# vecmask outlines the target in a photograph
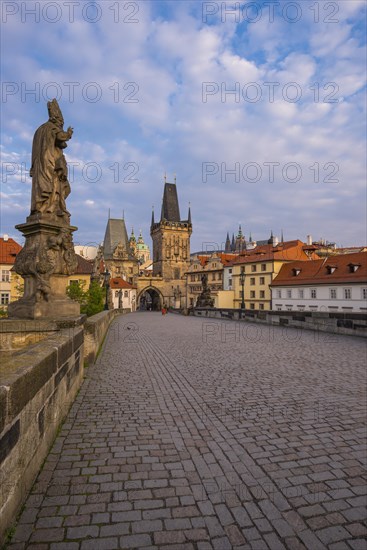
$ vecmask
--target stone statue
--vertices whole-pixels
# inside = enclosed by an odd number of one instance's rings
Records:
[[[70,215],[67,211],[65,200],[70,193],[70,186],[68,181],[67,166],[65,157],[63,151],[67,146],[66,142],[72,137],[73,130],[70,126],[65,133],[63,128],[64,120],[56,98],[47,104],[49,116],[49,120],[38,128],[34,136],[32,148],[32,164],[30,172],[32,180],[31,215],[36,214],[42,214],[46,213],[69,219]]]
[[[197,300],[196,307],[213,307],[214,305],[214,300],[211,296],[210,289],[208,285],[208,275],[204,272],[201,278],[202,286],[202,291],[198,297]]]
[[[8,316],[14,318],[26,318],[30,319],[63,317],[78,315],[80,311],[79,304],[70,300],[66,294],[69,275],[75,273],[78,263],[74,248],[72,234],[77,228],[70,225],[70,215],[67,210],[65,201],[70,192],[70,187],[67,175],[67,165],[63,150],[67,147],[66,143],[72,136],[73,130],[69,127],[65,133],[63,129],[64,120],[56,98],[48,103],[49,120],[36,130],[33,141],[31,174],[32,180],[31,212],[25,223],[16,226],[23,234],[25,238],[24,246],[17,256],[14,265],[15,271],[24,278],[24,296],[15,302],[10,303],[8,307]]]

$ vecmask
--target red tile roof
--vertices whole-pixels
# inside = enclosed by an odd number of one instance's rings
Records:
[[[294,240],[281,243],[274,247],[272,244],[260,245],[253,249],[244,251],[239,254],[237,258],[227,264],[228,265],[234,265],[273,260],[284,261],[298,260],[307,261],[319,259],[319,256],[310,250],[309,251],[309,246],[299,240]],[[306,250],[310,252],[306,255]]]
[[[223,265],[227,265],[228,263],[233,261],[234,259],[238,257],[238,254],[222,253],[217,252],[216,255],[218,259]],[[211,259],[217,259],[212,256],[202,255],[198,255],[198,260],[199,260],[202,267],[203,267],[208,264]]]
[[[327,258],[307,262],[297,261],[283,264],[278,274],[274,279],[271,286],[322,284],[367,283],[367,252],[356,253],[337,255],[333,255]],[[358,269],[354,272],[350,270],[351,265],[359,265]],[[336,269],[331,273],[329,267],[333,267]],[[295,275],[295,270],[299,270],[299,274]]]
[[[11,238],[4,240],[4,238],[0,238],[0,264],[6,264],[13,265],[15,261],[16,256],[22,248],[16,241]]]
[[[93,262],[85,259],[85,258],[77,254],[76,253],[78,264],[78,268],[77,266],[76,274],[88,274],[88,275],[92,274],[93,270]]]
[[[125,289],[136,289],[137,287],[132,285],[120,277],[114,277],[116,278],[111,278],[109,284],[110,284],[110,288],[114,289],[118,288]]]

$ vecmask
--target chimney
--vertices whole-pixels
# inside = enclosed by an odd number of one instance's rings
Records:
[[[307,235],[307,245],[312,245],[312,237],[311,235]]]
[[[9,239],[9,235],[8,234],[4,234],[3,237],[4,242],[7,242]]]

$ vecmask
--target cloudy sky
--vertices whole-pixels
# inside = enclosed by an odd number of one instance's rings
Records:
[[[112,217],[121,217],[124,210],[128,231],[142,229],[148,243],[152,204],[159,217],[165,171],[171,183],[176,173],[182,218],[186,218],[190,201],[193,221],[192,251],[224,241],[227,231],[232,234],[241,222],[245,234],[261,240],[282,230],[286,239],[324,238],[341,246],[366,244],[365,102],[366,82],[366,4],[364,0],[219,2],[179,1],[59,1],[2,2],[2,135],[1,234],[7,233],[20,241],[20,234],[13,228],[29,214],[31,183],[29,173],[32,138],[37,127],[47,120],[47,100],[57,97],[67,125],[75,129],[66,151],[72,192],[67,202],[73,225],[79,226],[74,241],[81,244],[102,242],[109,209]]]

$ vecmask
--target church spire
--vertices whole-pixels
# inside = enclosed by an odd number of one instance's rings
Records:
[[[189,201],[188,217],[188,223],[190,224],[192,223],[191,218],[191,205]]]
[[[227,230],[227,235],[225,243],[225,252],[227,252],[227,253],[231,251],[231,245],[229,236],[229,232]]]

